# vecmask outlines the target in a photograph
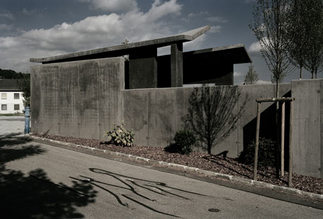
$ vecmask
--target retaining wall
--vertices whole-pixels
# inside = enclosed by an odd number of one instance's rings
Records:
[[[294,124],[293,129],[293,143],[294,171],[298,173],[312,176],[323,177],[323,104],[323,96],[321,93],[323,86],[323,80],[300,80],[298,81],[292,81],[292,96],[295,97],[293,121]]]
[[[102,139],[106,130],[113,128],[113,124],[118,124],[122,122],[123,108],[123,97],[120,90],[124,88],[124,58],[109,58],[107,59],[98,59],[86,61],[81,61],[42,65],[33,67],[31,77],[31,91],[32,95],[31,100],[32,120],[31,124],[35,133],[77,137],[86,138]]]
[[[105,132],[112,129],[114,124],[125,123],[127,128],[133,129],[135,133],[135,143],[139,145],[162,146],[167,146],[172,140],[176,131],[183,127],[183,116],[187,114],[188,100],[194,88],[157,88],[125,90],[125,63],[123,58],[106,58],[92,60],[40,65],[32,68],[31,80],[32,128],[34,133],[77,137],[86,138],[104,139]],[[323,99],[320,92],[323,85],[323,80],[304,80],[300,81],[294,81],[290,84],[281,84],[281,95],[296,97],[294,105],[293,153],[294,159],[293,165],[295,172],[318,177],[323,177],[322,121],[321,117],[323,110],[321,106]],[[226,138],[211,150],[215,154],[227,150],[230,157],[237,157],[246,145],[254,139],[256,122],[256,98],[274,97],[274,85],[247,85],[239,87],[241,94],[236,111],[247,99],[243,115],[236,124],[236,129]],[[260,135],[267,137],[275,135],[274,103],[263,103]],[[286,142],[288,146],[288,130],[287,128]]]
[[[184,127],[183,117],[187,114],[187,110],[189,106],[188,100],[194,88],[160,88],[156,89],[149,89],[127,90],[122,91],[124,98],[124,119],[126,126],[134,130],[136,134],[135,143],[139,145],[148,145],[165,146],[171,143],[176,131]],[[247,135],[250,141],[255,134],[255,127],[256,103],[255,99],[259,98],[272,97],[274,94],[274,85],[255,85],[251,86],[243,86],[239,87],[241,94],[240,98],[236,106],[239,108],[244,104],[244,112],[242,116],[238,121],[235,128],[226,139],[211,149],[214,154],[227,150],[230,157],[237,157],[243,149],[244,142]],[[265,112],[274,104],[263,104],[262,110],[266,116],[263,116],[262,135],[275,134],[273,123],[275,117],[273,112],[269,114]],[[290,84],[285,84],[281,86],[281,93],[287,94],[290,89]]]

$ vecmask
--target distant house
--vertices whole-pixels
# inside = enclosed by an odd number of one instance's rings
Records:
[[[22,113],[24,109],[23,101],[23,97],[21,89],[20,90],[16,79],[0,79],[0,114]]]

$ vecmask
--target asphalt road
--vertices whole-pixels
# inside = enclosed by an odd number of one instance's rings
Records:
[[[138,166],[128,164],[43,144],[33,142],[21,135],[5,133],[0,135],[0,159],[1,163],[0,170],[0,206],[1,218],[69,218],[74,217],[97,218],[172,218],[176,217],[183,218],[322,218],[323,211],[228,188],[214,184]]]
[[[24,117],[22,116],[0,116],[0,135],[12,133],[23,133],[24,131]]]

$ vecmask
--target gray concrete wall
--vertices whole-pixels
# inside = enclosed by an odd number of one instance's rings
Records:
[[[124,89],[124,58],[107,58],[93,60],[41,65],[33,67],[31,77],[32,83],[31,87],[32,125],[33,132],[41,134],[47,133],[53,135],[70,136],[88,138],[102,139],[105,132],[113,127],[114,123],[121,123],[123,114],[123,97],[119,90]]]
[[[187,114],[188,103],[188,99],[194,88],[162,88],[158,89],[148,89],[128,90],[122,91],[125,100],[124,117],[125,124],[135,132],[135,143],[141,145],[167,146],[171,142],[177,130],[183,128],[183,122],[182,117]],[[323,96],[320,92],[323,87],[323,80],[302,80],[300,81],[294,81],[290,84],[282,84],[280,90],[280,94],[287,96],[291,95],[295,98],[293,116],[294,123],[293,130],[293,167],[295,172],[300,174],[318,177],[323,177]],[[212,153],[216,154],[226,150],[230,151],[227,156],[236,157],[242,152],[244,145],[248,145],[255,135],[256,115],[256,98],[274,97],[274,85],[247,85],[241,87],[241,97],[237,105],[238,109],[247,97],[248,100],[243,115],[237,123],[236,128],[230,135],[212,149]],[[275,134],[274,104],[264,103],[260,106],[262,107],[261,128],[260,135],[264,137],[269,137]],[[288,145],[288,118],[285,124],[287,128],[285,138]],[[290,106],[286,106],[287,111]],[[285,114],[288,117],[289,113]]]
[[[323,86],[323,80],[301,80],[292,82],[292,96],[295,97],[293,118],[294,122],[293,135],[293,154],[294,160],[293,165],[294,171],[301,174],[319,177],[323,177],[323,116],[323,96],[321,93]]]
[[[172,140],[176,132],[183,127],[183,117],[187,114],[187,110],[189,106],[188,100],[194,88],[160,88],[158,89],[146,89],[128,90],[122,91],[124,98],[124,121],[127,127],[133,129],[135,133],[135,143],[140,145],[167,146]],[[236,128],[224,141],[213,147],[212,153],[218,153],[228,149],[230,157],[237,157],[243,149],[245,135],[254,135],[255,131],[255,123],[256,109],[256,104],[255,99],[259,98],[272,97],[274,94],[274,85],[253,85],[251,86],[240,86],[241,96],[237,104],[237,110],[247,100],[243,115],[237,124]],[[290,89],[290,84],[285,84],[281,86],[281,94],[287,93]],[[262,132],[275,132],[272,130],[264,130],[269,125],[265,123]],[[267,111],[265,110],[273,104],[263,104],[262,110]],[[274,117],[268,119],[274,122]],[[249,128],[244,128],[248,126]]]
[[[41,65],[33,67],[31,76],[32,90],[31,102],[32,106],[32,128],[34,133],[102,139],[105,132],[112,129],[114,124],[125,123],[126,127],[135,130],[135,143],[139,145],[166,146],[171,142],[176,132],[183,127],[183,118],[186,114],[189,105],[188,100],[194,88],[162,88],[125,90],[125,63],[123,58],[107,58],[91,60]],[[323,80],[303,80],[301,81],[294,81],[290,84],[282,84],[281,89],[281,95],[291,95],[296,98],[294,105],[293,151],[294,159],[293,166],[296,173],[319,177],[323,177],[322,171],[323,161],[323,151],[322,146],[323,139],[322,116],[323,110],[322,106],[323,98],[320,92],[323,87]],[[212,149],[212,153],[216,154],[225,150],[229,151],[228,157],[237,157],[245,145],[254,139],[256,120],[256,98],[274,97],[274,85],[247,85],[240,86],[241,94],[236,110],[240,108],[247,97],[247,101],[243,115],[239,120],[236,129],[226,138]],[[262,114],[260,135],[265,137],[275,135],[273,103],[262,104]]]

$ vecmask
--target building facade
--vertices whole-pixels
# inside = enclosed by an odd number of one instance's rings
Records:
[[[0,114],[8,114],[23,113],[24,108],[23,101],[23,93],[19,88],[17,82],[17,80],[13,79],[0,79]]]

